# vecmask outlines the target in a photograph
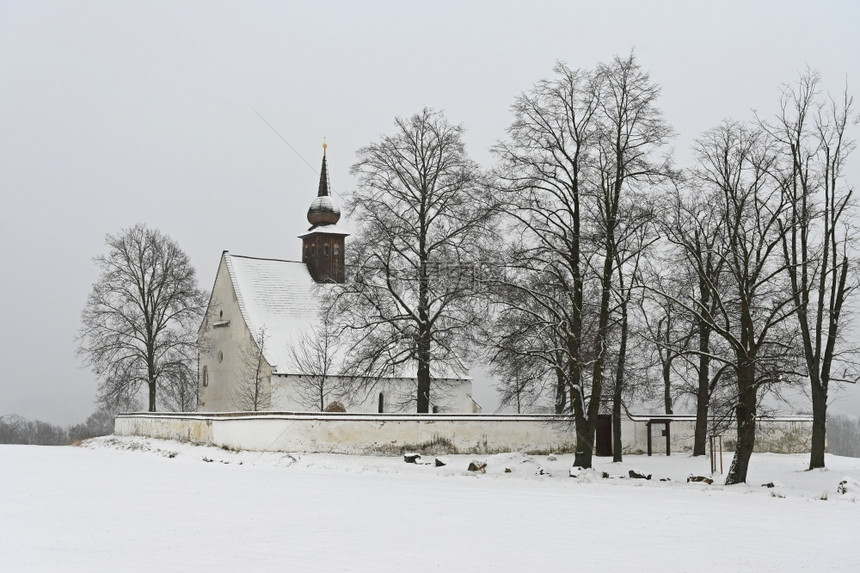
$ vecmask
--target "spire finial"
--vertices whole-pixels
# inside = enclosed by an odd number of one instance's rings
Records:
[[[327,196],[329,195],[328,184],[328,177],[326,161],[326,154],[327,144],[324,137],[323,150],[324,152],[321,165],[319,186],[318,195],[320,197]]]

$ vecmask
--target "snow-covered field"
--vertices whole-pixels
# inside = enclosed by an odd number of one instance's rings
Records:
[[[81,447],[0,446],[0,571],[593,571],[857,571],[860,566],[860,460],[828,456],[828,470],[805,472],[806,456],[763,454],[752,457],[749,485],[729,486],[686,483],[688,474],[706,475],[709,461],[686,456],[629,456],[619,465],[597,457],[596,470],[568,478],[572,456],[545,457],[508,454],[485,457],[486,473],[470,473],[465,469],[476,456],[445,456],[446,466],[406,464],[401,458],[238,452],[151,439],[107,437],[89,441]],[[627,476],[630,469],[653,476],[650,481],[600,475]],[[839,482],[849,481],[849,494],[836,493]]]

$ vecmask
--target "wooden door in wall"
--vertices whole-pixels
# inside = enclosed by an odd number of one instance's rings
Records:
[[[602,414],[597,416],[596,433],[596,456],[612,456],[612,416],[609,414]]]

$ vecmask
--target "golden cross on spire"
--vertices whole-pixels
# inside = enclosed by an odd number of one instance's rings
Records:
[[[324,137],[324,141],[322,146],[324,151],[324,157],[326,154],[327,145],[326,141],[326,137]]]

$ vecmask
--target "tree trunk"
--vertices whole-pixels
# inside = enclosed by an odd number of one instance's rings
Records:
[[[421,335],[418,342],[417,392],[417,413],[430,413],[430,393],[431,387],[430,364],[430,344],[427,335]]]
[[[696,400],[696,415],[693,456],[701,456],[706,454],[706,446],[708,430],[708,422],[710,395],[710,358],[707,354],[709,347],[710,329],[704,321],[699,320],[699,351],[698,384]]]
[[[664,391],[664,413],[669,415],[673,414],[673,402],[671,392],[671,359],[667,358],[662,367],[662,372]]]
[[[147,346],[147,372],[149,396],[149,405],[148,403],[149,412],[156,412],[156,400],[157,384],[158,380],[156,376],[156,371],[154,354],[154,350],[151,346]]]
[[[594,445],[595,425],[583,415],[576,417],[575,425],[576,433],[576,450],[573,465],[584,468],[591,468],[593,455]]]
[[[419,360],[417,376],[417,413],[429,413],[430,409],[430,388],[431,384],[429,362]]]
[[[156,381],[151,379],[148,384],[149,394],[149,405],[148,403],[149,412],[156,412]]]
[[[628,317],[627,306],[629,298],[629,291],[626,296],[622,301],[621,308],[622,317],[618,359],[615,384],[613,394],[613,410],[612,423],[613,445],[613,462],[622,462],[622,439],[621,426],[622,392],[624,388],[625,381],[626,353],[628,337]]]
[[[613,462],[622,462],[622,448],[621,423],[621,415],[622,411],[621,402],[621,390],[617,385],[613,395],[612,425],[613,443]]]
[[[742,365],[738,375],[738,384],[739,390],[738,403],[735,410],[737,419],[737,439],[735,453],[726,480],[726,486],[746,482],[749,461],[754,449],[756,430],[757,394],[755,383],[755,365],[749,360]]]
[[[567,407],[567,402],[566,383],[563,374],[559,368],[556,368],[556,375],[557,381],[556,386],[555,409],[555,413],[558,415],[564,414]]]
[[[827,390],[826,386],[820,383],[812,385],[812,399],[813,421],[810,460],[809,469],[825,468],[826,432]]]

